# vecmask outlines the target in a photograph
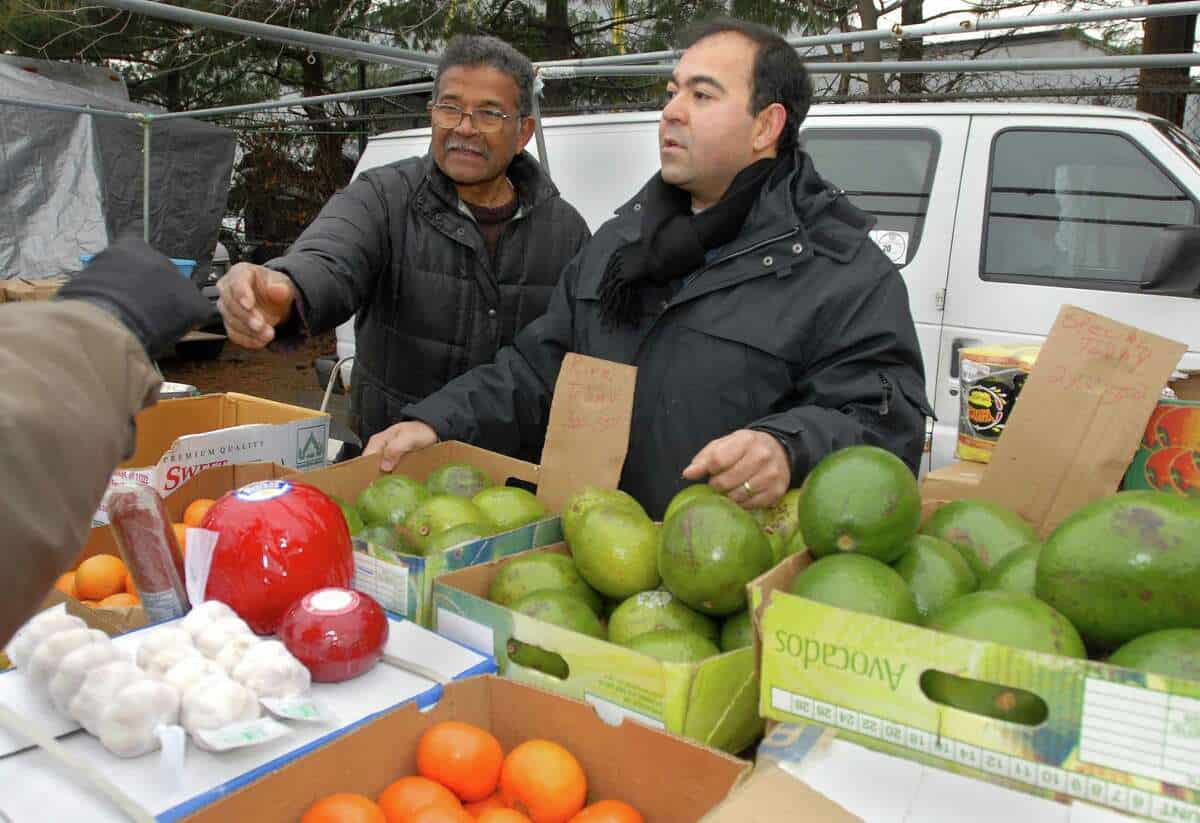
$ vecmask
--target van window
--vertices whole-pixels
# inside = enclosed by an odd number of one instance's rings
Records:
[[[982,267],[983,279],[1010,279],[1063,286],[1118,289],[1136,287],[1150,251],[1165,226],[1196,223],[1197,209],[1191,198],[1134,142],[1120,133],[1032,129],[1003,131],[993,143]]]
[[[878,129],[866,134],[856,129],[809,127],[802,129],[800,138],[804,149],[812,158],[816,169],[822,177],[845,192],[854,204],[878,218],[871,236],[898,266],[903,266],[914,257],[924,227],[940,142],[935,131],[923,129]]]

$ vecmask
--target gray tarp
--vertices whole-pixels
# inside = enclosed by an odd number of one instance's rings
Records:
[[[120,234],[143,231],[142,125],[131,120],[48,111],[24,106],[0,105],[0,278],[43,276],[80,269],[79,255],[98,253]],[[151,245],[171,257],[197,259],[200,271],[207,270],[225,211],[235,150],[234,132],[200,121],[182,119],[155,123],[151,129]],[[30,72],[0,61],[0,94],[7,97],[91,106],[114,111],[152,111],[146,107]]]

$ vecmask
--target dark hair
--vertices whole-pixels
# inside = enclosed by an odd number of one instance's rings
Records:
[[[516,83],[519,93],[519,114],[527,117],[532,111],[532,102],[534,71],[531,61],[509,44],[496,37],[477,35],[457,35],[449,41],[438,62],[433,95],[436,101],[439,92],[437,79],[447,70],[454,67],[488,66],[509,75]]]
[[[739,34],[753,42],[758,47],[752,70],[752,89],[750,114],[756,115],[772,103],[780,103],[787,113],[785,126],[777,142],[777,151],[782,154],[794,150],[798,143],[798,128],[810,109],[813,93],[811,80],[803,61],[792,46],[777,32],[763,25],[727,17],[717,17],[694,25],[684,33],[680,48],[685,49],[711,36],[728,32]]]

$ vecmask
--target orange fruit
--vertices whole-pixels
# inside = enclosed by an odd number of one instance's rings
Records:
[[[569,823],[644,823],[644,818],[638,810],[626,803],[616,800],[604,800],[593,804],[587,807],[572,819]]]
[[[423,807],[408,818],[409,823],[476,823],[475,819],[461,807],[454,807],[437,805]]]
[[[59,591],[69,597],[74,598],[78,597],[75,580],[75,572],[68,572],[61,575],[55,582],[54,587]]]
[[[136,595],[132,595],[125,592],[119,592],[102,599],[99,604],[100,608],[122,608],[135,606],[139,604],[140,600]]]
[[[113,555],[99,554],[87,559],[80,564],[75,573],[75,580],[77,595],[82,600],[100,600],[124,590],[124,580],[127,570],[120,558]]]
[[[470,724],[454,721],[444,721],[434,725],[423,734],[417,746],[416,759],[418,773],[447,787],[465,802],[476,802],[491,796],[496,791],[504,758],[503,750],[497,739],[487,731]]]
[[[386,817],[387,823],[413,823],[413,814],[427,806],[441,806],[461,810],[461,803],[455,794],[437,782],[421,776],[409,776],[398,779],[385,788],[377,800]]]
[[[182,520],[186,526],[195,527],[200,527],[204,517],[216,502],[214,499],[206,498],[197,498],[190,503],[185,509]]]
[[[127,572],[125,576],[124,585],[124,591],[127,593],[140,596],[132,577],[131,573]]]
[[[378,805],[365,796],[353,793],[337,793],[318,799],[302,816],[300,823],[387,823],[386,817]]]
[[[493,809],[486,811],[481,815],[476,818],[477,823],[531,823],[530,818],[516,810],[504,808],[506,809]]]
[[[186,534],[188,526],[183,523],[172,523],[173,528],[178,550],[181,556],[186,556]]]
[[[510,752],[503,762],[500,784],[502,797],[506,805],[527,814],[534,823],[567,823],[583,808],[587,793],[587,779],[582,767],[573,755],[559,744],[545,740],[536,739],[524,742]]]
[[[478,819],[485,811],[496,809],[506,809],[502,799],[498,792],[485,799],[477,802],[469,803],[464,804],[464,809]]]

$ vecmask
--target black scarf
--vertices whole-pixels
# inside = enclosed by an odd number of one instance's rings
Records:
[[[660,285],[698,269],[705,263],[706,252],[731,242],[739,233],[751,208],[776,165],[777,158],[767,158],[758,161],[740,171],[718,203],[697,214],[691,212],[691,194],[664,181],[660,171],[647,185],[642,217],[640,239],[617,250],[610,259],[600,286],[601,319],[609,329],[621,324],[636,325],[639,315],[638,290],[647,282]]]

